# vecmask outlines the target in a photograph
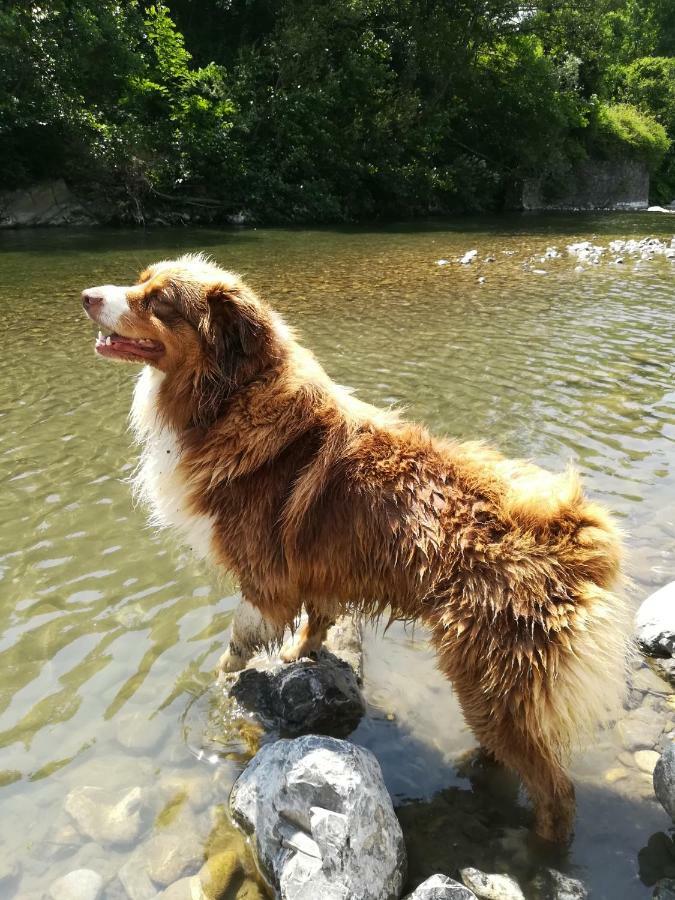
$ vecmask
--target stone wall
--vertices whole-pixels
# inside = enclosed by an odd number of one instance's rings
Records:
[[[0,227],[8,228],[65,225],[87,225],[94,224],[95,220],[84,208],[62,179],[35,184],[29,188],[12,191],[0,194]]]
[[[647,209],[649,202],[649,174],[645,164],[637,161],[608,161],[588,160],[578,164],[564,179],[553,179],[549,176],[527,179],[523,183],[521,205],[524,210],[638,210]]]

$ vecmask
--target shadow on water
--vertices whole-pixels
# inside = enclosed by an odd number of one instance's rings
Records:
[[[408,891],[435,873],[442,873],[461,880],[459,870],[465,867],[513,875],[529,900],[539,900],[540,895],[532,881],[548,866],[584,882],[592,900],[633,900],[647,896],[648,891],[659,879],[675,876],[675,845],[672,831],[655,830],[665,825],[666,816],[656,803],[618,794],[613,788],[584,781],[576,782],[578,816],[575,836],[569,848],[556,847],[537,838],[532,831],[532,811],[515,775],[495,763],[478,746],[465,752],[454,763],[427,742],[419,740],[405,728],[382,718],[378,710],[369,709],[367,717],[350,739],[375,749],[403,831],[408,855]],[[408,761],[421,778],[417,779],[418,798],[405,797],[415,789],[403,772]],[[449,785],[426,796],[425,787],[444,779]],[[633,843],[638,853],[626,852],[625,843]],[[430,780],[425,784],[424,773],[430,773]]]
[[[17,253],[51,253],[81,255],[99,251],[110,253],[132,251],[144,252],[156,250],[177,255],[182,252],[221,251],[229,245],[240,245],[279,237],[335,235],[430,236],[447,234],[484,235],[488,232],[497,240],[501,237],[552,237],[559,241],[583,233],[586,238],[620,233],[625,237],[650,235],[657,236],[672,236],[675,231],[675,215],[640,212],[600,212],[591,213],[552,213],[548,214],[518,213],[426,219],[398,222],[367,222],[355,224],[302,225],[247,227],[233,226],[211,227],[187,226],[183,228],[155,226],[132,228],[101,226],[90,228],[75,227],[5,230],[0,237],[0,251]]]

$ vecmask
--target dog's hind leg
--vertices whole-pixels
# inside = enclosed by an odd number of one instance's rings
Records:
[[[533,803],[535,818],[535,832],[544,839],[556,843],[565,843],[570,839],[575,815],[575,797],[573,785],[565,771],[556,748],[550,745],[537,723],[539,711],[533,706],[533,700],[521,690],[497,697],[475,674],[469,679],[455,672],[453,682],[467,722],[483,747],[499,762],[518,774]]]
[[[318,612],[311,605],[307,603],[307,620],[297,630],[291,639],[282,648],[280,655],[283,661],[289,663],[311,655],[318,652],[326,638],[328,630],[334,623],[334,619]]]
[[[262,615],[256,607],[245,599],[243,599],[235,610],[228,648],[218,661],[218,671],[224,673],[237,671],[244,668],[255,653],[271,645],[280,643],[283,635],[283,628],[264,619]]]

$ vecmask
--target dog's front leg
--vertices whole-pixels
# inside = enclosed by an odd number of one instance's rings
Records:
[[[279,643],[283,636],[283,629],[265,620],[257,608],[245,599],[243,599],[235,610],[228,648],[218,661],[218,672],[223,673],[233,672],[243,669],[256,652],[271,645]]]
[[[307,620],[297,630],[294,636],[282,648],[280,654],[282,660],[287,663],[317,654],[326,638],[328,629],[334,624],[334,619],[315,610],[311,605],[307,604]]]

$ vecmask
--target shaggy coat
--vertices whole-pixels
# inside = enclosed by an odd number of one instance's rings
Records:
[[[212,559],[238,576],[244,597],[261,615],[269,638],[294,621],[304,603],[309,620],[285,654],[289,660],[318,647],[333,618],[347,610],[425,623],[442,670],[453,683],[469,726],[493,757],[518,772],[534,803],[536,830],[545,839],[564,842],[571,835],[575,791],[565,771],[565,759],[574,740],[606,718],[623,685],[624,607],[612,590],[619,576],[620,541],[607,511],[584,497],[576,474],[551,475],[528,463],[508,460],[483,445],[433,437],[423,428],[359,401],[330,379],[310,352],[302,348],[279,316],[238,278],[198,255],[153,265],[129,288],[106,286],[85,291],[82,302],[91,318],[115,332],[96,344],[100,355],[146,363],[136,388],[131,419],[143,449],[136,485],[158,524],[174,526],[198,553]],[[246,648],[232,644],[225,666],[246,662]]]

